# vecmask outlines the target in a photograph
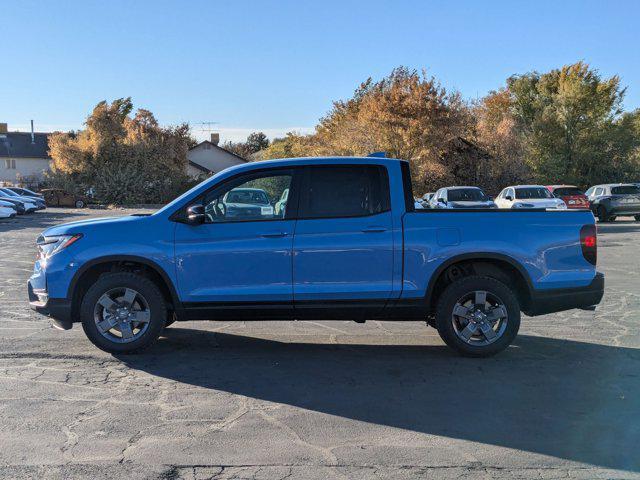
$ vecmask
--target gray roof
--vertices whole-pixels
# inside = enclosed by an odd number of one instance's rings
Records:
[[[48,151],[48,133],[34,133],[34,144],[31,140],[31,133],[27,132],[11,132],[7,133],[0,133],[0,157],[15,157],[50,158]]]

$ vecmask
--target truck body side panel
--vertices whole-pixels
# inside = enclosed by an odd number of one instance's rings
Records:
[[[430,280],[441,265],[453,257],[475,254],[480,258],[493,254],[511,259],[513,263],[521,266],[528,274],[531,286],[536,290],[564,289],[588,286],[596,275],[596,268],[583,257],[580,244],[580,228],[595,221],[589,211],[487,211],[466,212],[444,211],[418,211],[404,215],[404,272],[402,297],[406,299],[424,297]]]

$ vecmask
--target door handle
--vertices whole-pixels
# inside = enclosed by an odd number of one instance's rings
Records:
[[[385,232],[388,230],[384,227],[380,226],[369,226],[362,230],[363,233],[380,233]]]
[[[288,234],[287,232],[277,231],[273,232],[269,232],[261,233],[260,236],[264,238],[278,238],[287,236]]]

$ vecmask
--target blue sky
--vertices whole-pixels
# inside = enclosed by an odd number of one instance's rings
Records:
[[[150,109],[164,125],[189,121],[198,137],[206,136],[198,122],[215,121],[223,139],[239,140],[251,131],[262,130],[272,136],[291,130],[307,131],[331,108],[331,101],[349,97],[358,84],[370,76],[380,78],[399,65],[428,70],[447,88],[459,90],[465,98],[474,99],[503,85],[508,75],[535,70],[542,71],[584,59],[606,76],[618,74],[627,88],[625,109],[640,108],[640,1],[404,1],[161,1],[111,1],[5,2],[0,5],[0,41],[3,46],[0,70],[0,122],[8,122],[10,129],[27,129],[30,118],[35,120],[37,130],[80,128],[91,108],[100,100],[131,96],[136,106]]]

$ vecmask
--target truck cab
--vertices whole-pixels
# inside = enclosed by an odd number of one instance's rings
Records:
[[[604,277],[596,272],[596,235],[593,216],[589,211],[547,212],[543,210],[415,209],[408,163],[397,159],[336,157],[288,159],[251,163],[230,168],[201,183],[152,215],[89,220],[57,226],[46,230],[38,239],[40,254],[28,286],[31,307],[52,317],[55,325],[65,330],[80,322],[92,343],[109,352],[134,352],[153,344],[164,327],[175,321],[237,319],[249,320],[336,319],[362,321],[377,319],[423,321],[436,328],[446,343],[465,355],[490,356],[506,348],[518,332],[521,311],[533,315],[573,308],[592,308],[602,298]],[[263,205],[245,203],[233,213],[230,200],[258,192],[269,200]],[[273,208],[284,197],[287,208]]]

